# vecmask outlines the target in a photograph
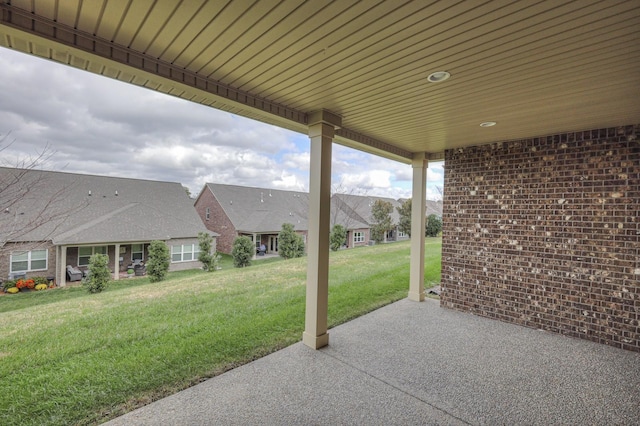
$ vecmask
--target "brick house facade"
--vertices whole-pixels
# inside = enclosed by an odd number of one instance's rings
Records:
[[[269,253],[278,253],[277,242],[278,235],[284,223],[292,224],[296,233],[302,237],[306,247],[307,231],[308,194],[300,192],[222,184],[206,183],[194,203],[195,209],[207,229],[218,234],[216,247],[219,252],[230,254],[232,250],[234,240],[240,236],[247,236],[253,240],[257,248],[263,243]]]
[[[223,253],[231,253],[233,242],[237,236],[236,230],[233,224],[216,198],[206,185],[197,198],[194,205],[197,212],[207,229],[218,234],[216,241],[217,250]]]
[[[640,351],[640,186],[640,125],[569,133],[446,151],[442,260],[442,306],[531,327],[552,331],[635,351]]]

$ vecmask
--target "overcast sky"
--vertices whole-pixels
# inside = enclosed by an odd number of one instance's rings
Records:
[[[14,166],[21,160],[36,155],[48,146],[54,153],[45,165],[47,170],[180,182],[196,195],[207,182],[304,191],[308,191],[309,140],[307,136],[255,121],[56,63],[0,47],[0,135],[6,136],[0,156],[1,166]],[[407,198],[411,196],[411,166],[364,153],[335,144],[333,150],[332,179],[334,186],[341,185],[344,190],[394,198]],[[435,187],[444,185],[442,163],[430,163],[428,173],[428,199],[439,199]]]

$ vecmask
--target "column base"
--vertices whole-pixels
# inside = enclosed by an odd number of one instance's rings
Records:
[[[410,291],[408,294],[408,299],[411,300],[419,302],[421,302],[425,300],[425,296],[424,291],[420,292],[416,292]]]
[[[330,334],[326,333],[320,336],[316,336],[309,334],[305,331],[303,334],[303,343],[307,346],[311,348],[316,350],[328,345],[329,341],[329,335]]]

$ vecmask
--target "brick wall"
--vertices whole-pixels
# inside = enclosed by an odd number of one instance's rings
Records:
[[[623,127],[570,133],[447,151],[445,157],[445,177],[442,262],[442,306],[514,323],[561,333],[640,352],[640,184],[640,125]]]
[[[7,243],[0,251],[0,279],[6,280],[10,279],[10,272],[11,254],[17,252],[46,249],[48,257],[47,262],[48,269],[39,271],[29,272],[26,273],[27,278],[55,276],[56,249],[50,241],[37,243]]]
[[[233,247],[233,242],[237,235],[236,230],[219,203],[207,186],[205,186],[195,203],[195,208],[202,220],[208,230],[218,233],[219,235],[216,239],[216,246],[218,251],[222,253],[230,254]],[[210,209],[209,220],[206,219],[206,208]]]

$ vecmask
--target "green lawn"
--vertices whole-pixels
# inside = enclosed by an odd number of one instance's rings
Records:
[[[96,424],[301,340],[304,322],[306,260],[302,258],[284,261],[257,262],[245,269],[224,268],[214,273],[188,271],[171,274],[165,282],[152,284],[145,278],[112,282],[106,292],[89,295],[82,287],[0,296],[0,425],[43,425]],[[329,308],[329,327],[334,326],[406,296],[408,291],[409,269],[409,241],[331,253]],[[440,281],[441,239],[426,239],[425,281],[428,288]]]

